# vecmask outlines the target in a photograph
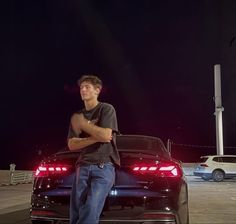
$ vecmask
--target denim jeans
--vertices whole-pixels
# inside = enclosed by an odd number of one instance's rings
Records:
[[[115,169],[112,163],[105,163],[102,169],[96,165],[89,165],[77,166],[76,171],[75,178],[73,183],[70,202],[70,224],[98,224],[100,215],[103,209],[104,204],[107,196],[114,183],[115,175]]]

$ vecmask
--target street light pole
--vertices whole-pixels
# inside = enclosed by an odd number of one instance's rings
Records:
[[[222,106],[221,87],[221,68],[220,64],[216,64],[215,66],[214,64],[214,75],[215,93],[215,98],[214,96],[215,104],[215,114],[214,112],[216,123],[216,139],[217,151],[217,155],[224,155],[223,140],[223,128],[222,113],[224,110],[224,108]]]

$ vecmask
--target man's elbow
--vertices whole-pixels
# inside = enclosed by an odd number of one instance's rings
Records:
[[[70,140],[69,138],[68,143],[69,144],[67,144],[70,151],[74,150],[75,149],[74,144],[71,138]]]
[[[102,142],[110,142],[112,138],[112,130],[110,128],[106,128],[104,132],[101,134],[100,139]]]

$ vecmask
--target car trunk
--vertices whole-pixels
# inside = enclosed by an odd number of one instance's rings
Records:
[[[155,170],[161,167],[168,167],[172,164],[164,158],[150,151],[132,150],[120,150],[121,163],[121,167],[116,169],[116,181],[107,198],[101,218],[102,221],[110,220],[114,223],[118,220],[138,220],[147,218],[149,216],[153,218],[163,217],[163,214],[166,214],[164,218],[168,217],[168,211],[175,209],[176,200],[174,196],[174,188],[179,188],[176,185],[175,177],[169,177],[168,174]],[[79,153],[62,153],[48,159],[43,165],[44,166],[51,167],[52,172],[48,172],[45,176],[40,174],[36,177],[34,185],[34,193],[32,199],[33,207],[41,209],[42,207],[54,210],[57,216],[68,218],[69,212],[69,200],[75,167],[74,165]],[[149,212],[155,209],[155,215]],[[61,171],[64,166],[65,171]],[[33,202],[37,200],[37,205]],[[170,214],[169,218],[173,218]],[[157,211],[161,212],[159,215]],[[41,205],[39,199],[41,199]]]
[[[166,162],[162,158],[148,152],[132,151],[124,150],[120,152],[121,158],[121,167],[116,170],[116,182],[109,194],[102,215],[101,220],[111,219],[115,222],[117,220],[136,220],[145,219],[150,213],[150,211],[155,210],[156,217],[158,216],[157,211],[159,210],[161,216],[163,213],[168,211],[162,209],[173,203],[175,197],[171,197],[172,191],[167,177],[163,177],[155,169]]]

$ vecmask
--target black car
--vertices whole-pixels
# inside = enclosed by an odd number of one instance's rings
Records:
[[[135,135],[119,135],[117,138],[117,146],[120,154],[121,162],[121,167],[116,168],[116,181],[108,196],[102,213],[100,219],[100,223],[110,223],[114,224],[123,223],[135,223],[144,224],[163,223],[168,224],[185,223],[189,223],[188,202],[188,190],[186,181],[180,163],[172,158],[159,138],[149,136]],[[40,223],[51,223],[55,224],[68,223],[69,219],[69,205],[71,188],[75,169],[74,165],[79,152],[64,151],[54,154],[42,162],[36,171],[33,188],[31,206],[31,219],[33,224]]]

